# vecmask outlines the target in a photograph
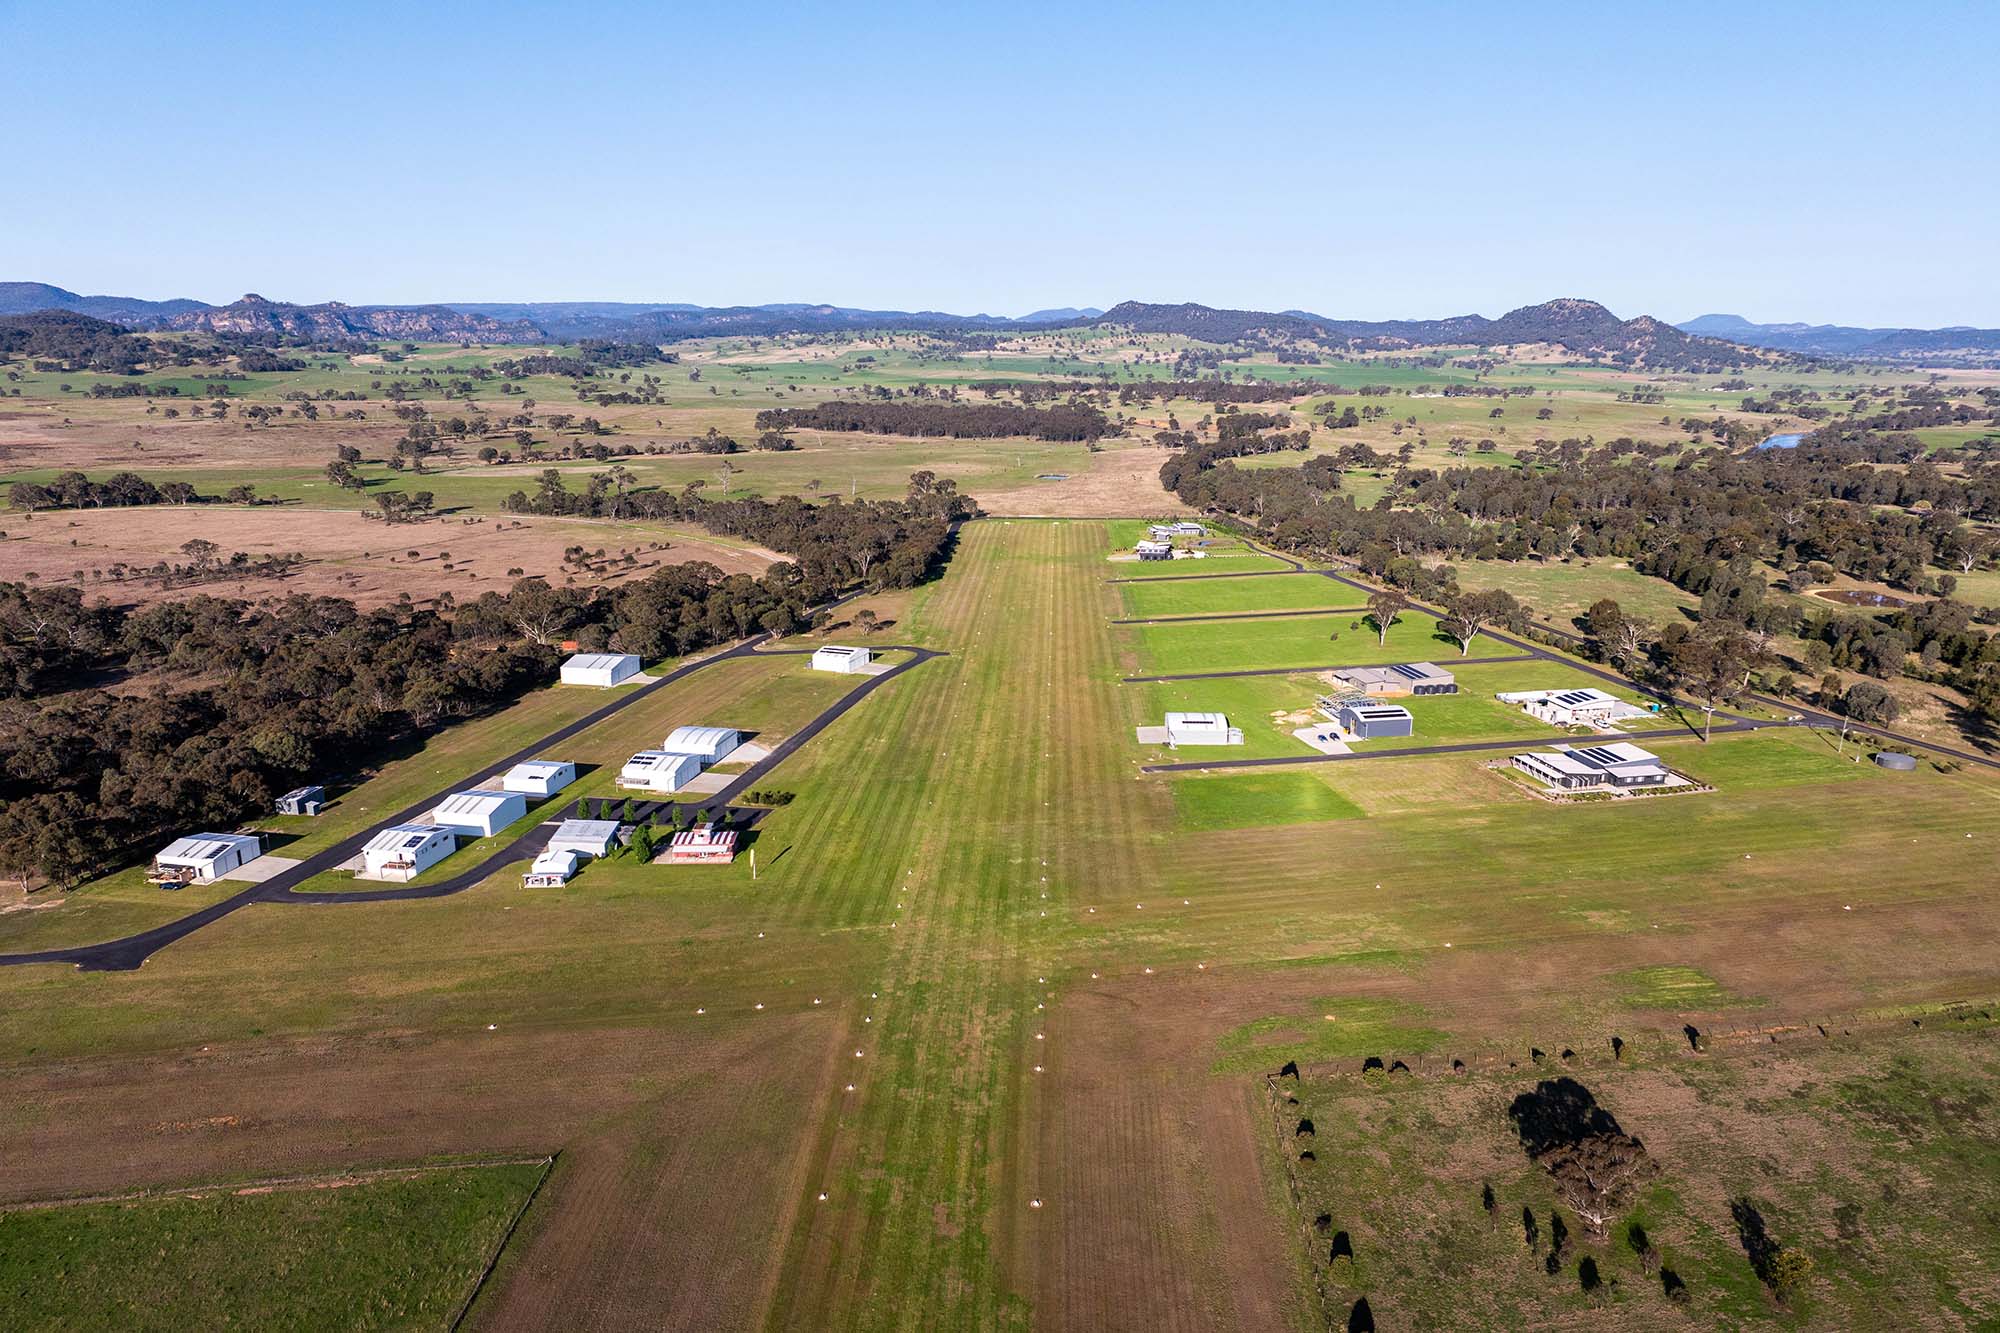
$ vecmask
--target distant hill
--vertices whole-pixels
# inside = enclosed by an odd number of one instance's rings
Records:
[[[307,306],[271,301],[256,294],[248,294],[230,306],[202,308],[165,319],[163,328],[243,335],[281,335],[323,341],[384,338],[423,342],[536,343],[546,339],[542,330],[526,320],[503,321],[484,314],[470,314],[439,305],[411,307],[352,307],[336,302]]]
[[[1733,314],[1708,314],[1678,325],[1682,331],[1790,353],[1876,360],[1909,361],[1930,364],[1946,363],[1993,364],[2000,356],[2000,330],[1958,326],[1936,329],[1880,328],[1794,323],[1755,323]]]
[[[0,282],[0,316],[22,314],[47,310],[62,310],[88,315],[94,318],[129,324],[164,320],[170,317],[209,308],[204,303],[193,300],[150,301],[137,298],[109,296],[84,296],[68,290],[39,282]]]
[[[752,337],[894,329],[943,334],[1012,333],[1040,329],[1116,325],[1144,333],[1176,334],[1213,342],[1263,344],[1305,341],[1357,351],[1449,347],[1557,346],[1577,356],[1657,369],[1715,369],[1742,362],[1745,349],[1799,356],[1839,357],[1919,364],[2000,365],[2000,329],[1883,329],[1801,324],[1760,324],[1729,314],[1708,314],[1676,326],[1647,316],[1623,320],[1595,301],[1567,298],[1511,310],[1496,319],[1474,314],[1428,320],[1349,320],[1293,309],[1275,312],[1127,301],[1105,312],[1095,307],[1051,307],[1018,317],[845,307],[821,303],[778,303],[725,307],[666,302],[593,301],[436,303],[419,305],[290,304],[250,295],[220,308],[197,300],[152,301],[129,297],[89,296],[39,282],[0,282],[0,316],[52,310],[92,316],[139,330],[196,329],[233,334],[308,338],[320,341],[393,340],[508,344],[579,341],[667,342],[714,336]]]
[[[1094,323],[1126,326],[1141,332],[1176,334],[1212,341],[1235,342],[1274,338],[1343,343],[1370,350],[1449,345],[1488,347],[1530,344],[1556,345],[1579,355],[1598,355],[1620,363],[1669,368],[1724,364],[1742,359],[1742,350],[1726,342],[1694,336],[1647,315],[1624,321],[1596,302],[1567,298],[1512,310],[1496,320],[1473,314],[1436,320],[1361,321],[1330,319],[1298,311],[1279,313],[1218,309],[1195,304],[1162,305],[1128,302],[1115,306]]]

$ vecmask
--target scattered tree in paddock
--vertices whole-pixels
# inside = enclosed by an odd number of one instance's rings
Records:
[[[1628,1203],[1637,1185],[1658,1171],[1639,1140],[1624,1132],[1610,1113],[1598,1105],[1589,1090],[1572,1078],[1541,1081],[1533,1091],[1519,1094],[1508,1107],[1525,1151],[1552,1178],[1558,1198],[1572,1210],[1593,1236],[1603,1236],[1614,1214]]]
[[[1370,621],[1378,634],[1378,646],[1385,645],[1387,633],[1410,605],[1410,600],[1406,594],[1397,589],[1381,589],[1371,594],[1367,600]]]

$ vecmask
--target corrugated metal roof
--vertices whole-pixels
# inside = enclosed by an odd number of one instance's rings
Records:
[[[684,725],[675,729],[666,739],[661,749],[671,753],[708,754],[714,752],[734,748],[738,741],[739,732],[732,728],[709,726]]]
[[[593,670],[607,670],[616,668],[620,663],[631,662],[636,666],[639,660],[636,654],[613,654],[591,653],[574,655],[563,663],[564,668],[571,667]]]
[[[365,846],[365,850],[378,852],[415,850],[439,834],[451,834],[452,830],[437,825],[423,824],[394,825],[376,834]]]
[[[480,789],[473,789],[448,795],[436,808],[436,815],[463,816],[484,816],[496,813],[513,803],[525,804],[525,797],[520,793]]]
[[[261,851],[261,844],[255,836],[204,832],[185,836],[176,840],[156,855],[155,861],[212,861],[226,854],[232,848],[239,847],[248,852]]]

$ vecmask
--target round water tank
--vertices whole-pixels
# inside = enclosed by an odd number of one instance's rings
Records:
[[[1912,755],[1893,752],[1878,752],[1872,756],[1874,763],[1885,769],[1902,772],[1914,771],[1917,766],[1917,759]]]

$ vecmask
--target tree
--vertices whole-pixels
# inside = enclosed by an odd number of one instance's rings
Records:
[[[1461,656],[1469,655],[1470,646],[1479,633],[1491,625],[1515,626],[1525,618],[1526,609],[1510,592],[1495,589],[1479,592],[1461,593],[1446,603],[1447,614],[1441,622],[1446,631],[1461,644]]]
[[[856,622],[863,631],[871,635],[878,629],[879,621],[877,613],[871,609],[864,608],[856,613]]]
[[[256,489],[254,485],[248,484],[240,484],[225,491],[224,498],[226,502],[237,504],[250,504],[255,503],[256,495]]]
[[[1616,599],[1604,598],[1593,604],[1583,617],[1583,627],[1597,644],[1600,656],[1630,673],[1634,663],[1645,658],[1655,637],[1653,628],[1647,621],[1627,615]]]
[[[1899,712],[1899,703],[1885,687],[1873,681],[1863,680],[1850,685],[1841,697],[1839,711],[1846,718],[1863,724],[1894,721]]]
[[[1668,651],[1668,662],[1677,682],[1690,693],[1704,714],[1703,741],[1709,741],[1714,713],[1737,698],[1746,689],[1756,672],[1776,660],[1760,637],[1736,624],[1705,625],[1677,641]]]
[[[1549,1174],[1559,1200],[1570,1208],[1594,1237],[1603,1238],[1613,1217],[1629,1203],[1638,1186],[1658,1170],[1638,1139],[1624,1132],[1613,1115],[1595,1102],[1594,1095],[1578,1081],[1567,1077],[1540,1082],[1533,1091],[1519,1094],[1508,1107],[1526,1154]],[[1561,1250],[1559,1216],[1551,1215],[1552,1256]]]
[[[1410,604],[1410,599],[1399,590],[1385,588],[1372,593],[1367,600],[1369,617],[1378,633],[1378,647],[1385,644],[1388,631]]]
[[[655,850],[651,825],[644,823],[633,825],[629,841],[629,845],[636,859],[644,863],[649,863],[653,858]]]

